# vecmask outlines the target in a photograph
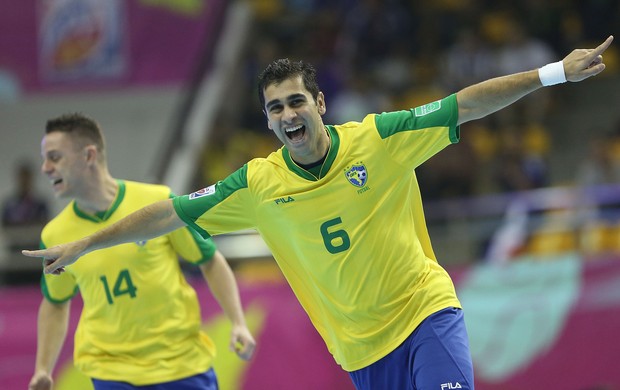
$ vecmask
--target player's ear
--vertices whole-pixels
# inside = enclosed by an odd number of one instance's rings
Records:
[[[317,103],[318,111],[320,115],[324,115],[326,112],[326,106],[324,94],[321,92],[319,92],[317,96]]]
[[[273,130],[273,128],[271,124],[268,116],[265,110],[261,111],[264,113],[267,120],[267,125],[270,130]]]
[[[95,145],[87,145],[84,150],[87,163],[96,163],[97,161],[98,153],[97,149]]]

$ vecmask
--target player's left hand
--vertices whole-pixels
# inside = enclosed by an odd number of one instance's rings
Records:
[[[256,343],[249,330],[246,326],[235,326],[234,324],[231,333],[231,338],[229,347],[231,351],[233,351],[242,359],[247,361],[252,358],[256,345]]]
[[[609,36],[604,42],[594,49],[575,49],[563,59],[563,63],[566,79],[567,81],[578,82],[602,72],[605,68],[602,55],[605,50],[610,46],[613,40],[613,36]]]
[[[42,371],[37,371],[31,379],[29,383],[28,390],[52,390],[53,386],[53,380],[51,375],[46,372]]]

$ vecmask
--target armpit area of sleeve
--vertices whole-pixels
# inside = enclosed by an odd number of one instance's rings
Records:
[[[56,304],[60,304],[68,301],[74,297],[77,294],[79,290],[77,285],[70,289],[64,288],[65,291],[60,298],[57,293],[53,296],[51,289],[48,285],[45,275],[42,275],[40,284],[41,286],[42,295],[50,302]],[[53,277],[60,278],[64,275],[58,276],[50,276]],[[65,284],[63,287],[67,286]]]
[[[450,127],[449,132],[449,138],[451,143],[454,144],[459,143],[460,139],[460,126],[456,126],[454,127]]]
[[[183,206],[183,202],[187,200],[187,194],[182,196],[177,196],[172,199],[174,208],[179,218],[187,224],[191,228],[200,234],[203,238],[207,239],[207,238],[211,237],[209,233],[197,224],[196,225],[195,219],[190,216],[184,211]]]
[[[459,143],[460,139],[460,126],[456,125],[449,127],[449,139],[452,144]],[[444,99],[448,103],[451,105],[453,114],[452,114],[458,121],[458,102],[456,98],[456,93],[451,95]]]

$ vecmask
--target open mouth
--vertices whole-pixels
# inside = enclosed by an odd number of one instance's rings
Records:
[[[298,126],[291,128],[285,130],[285,133],[288,138],[292,141],[298,141],[302,139],[305,133],[306,129],[304,125],[298,125]]]

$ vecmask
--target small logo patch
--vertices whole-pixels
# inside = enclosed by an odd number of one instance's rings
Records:
[[[199,190],[190,194],[189,199],[191,200],[205,196],[207,196],[211,195],[215,193],[215,184],[214,184],[210,186]]]
[[[276,205],[281,204],[285,204],[290,202],[294,202],[295,200],[293,197],[289,196],[287,197],[283,197],[275,199],[275,203]]]
[[[368,175],[367,174],[367,170],[363,163],[358,162],[345,170],[345,175],[348,181],[352,184],[357,187],[362,187],[366,184]]]
[[[456,384],[451,383],[453,382],[449,382],[447,383],[441,384],[441,390],[449,390],[458,389],[462,389],[462,387],[459,382],[456,382]]]
[[[440,109],[441,107],[441,100],[437,100],[439,101],[432,102],[422,106],[416,107],[414,111],[415,112],[415,116],[418,117],[424,116]]]

